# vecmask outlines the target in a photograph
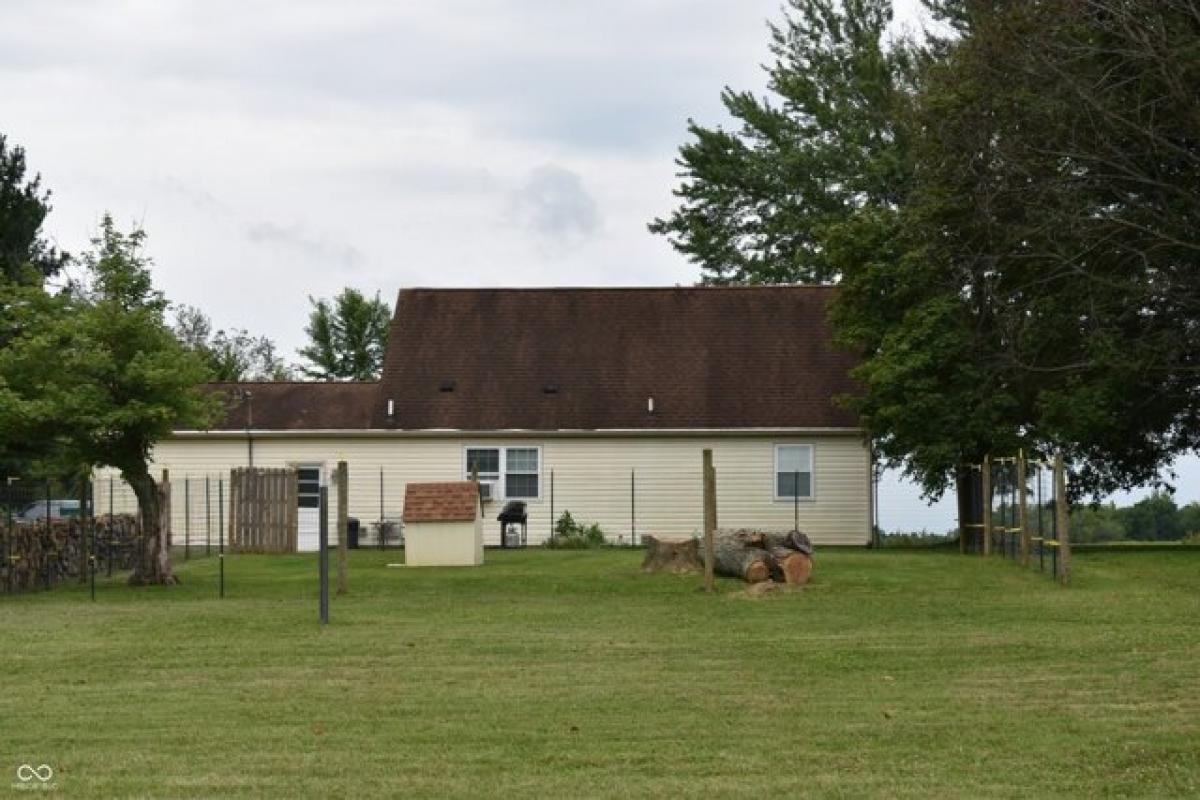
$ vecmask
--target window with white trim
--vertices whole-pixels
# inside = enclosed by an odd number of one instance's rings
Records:
[[[466,448],[465,475],[468,479],[477,474],[478,480],[496,482],[500,479],[500,448]]]
[[[465,449],[464,477],[469,479],[477,472],[479,481],[491,483],[495,487],[493,497],[502,492],[505,499],[540,500],[540,447],[469,447]]]
[[[808,444],[782,444],[775,447],[775,499],[780,500],[813,499],[813,446]]]
[[[515,499],[537,499],[539,492],[539,451],[535,448],[505,448],[505,480],[504,493],[505,497]]]

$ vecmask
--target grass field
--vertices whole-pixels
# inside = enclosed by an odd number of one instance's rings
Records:
[[[385,569],[398,553],[355,552],[351,564],[351,594],[334,600],[328,629],[316,625],[315,558],[231,556],[226,599],[216,599],[216,559],[177,562],[183,586],[135,591],[115,582],[102,584],[93,604],[82,587],[0,600],[0,794],[19,787],[14,772],[21,763],[53,765],[55,790],[62,796],[496,797],[656,796],[985,797],[1196,796],[1200,788],[1200,553],[1086,553],[1076,557],[1076,583],[1069,591],[1009,563],[940,552],[820,552],[814,584],[799,592],[750,601],[725,582],[716,598],[696,592],[696,579],[639,574],[637,551],[489,552],[484,569]]]

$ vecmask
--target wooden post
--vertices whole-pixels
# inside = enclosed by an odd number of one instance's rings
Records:
[[[986,556],[991,553],[991,541],[993,533],[992,504],[992,464],[990,455],[985,455],[981,469],[982,473],[982,534],[981,553]]]
[[[286,491],[287,514],[286,518],[287,534],[287,552],[294,553],[298,551],[298,480],[296,470],[288,469],[286,474],[287,478]]]
[[[706,591],[710,593],[715,592],[714,573],[715,551],[715,531],[717,523],[716,480],[711,449],[704,449],[702,457],[703,479],[703,512],[705,567],[705,574],[704,578]]]
[[[171,529],[172,512],[171,507],[171,487],[169,470],[163,468],[160,487],[164,495],[164,500],[160,504],[161,521],[160,526],[160,546],[169,550],[173,543],[173,533]]]
[[[1023,449],[1018,452],[1017,464],[1018,522],[1020,541],[1020,562],[1022,566],[1029,566],[1030,558],[1030,527],[1028,521],[1027,490],[1027,461]]]
[[[228,529],[230,550],[235,553],[238,548],[238,525],[240,513],[240,493],[242,486],[242,482],[238,477],[238,471],[234,467],[230,472],[228,507]],[[220,524],[224,519],[224,510],[219,510],[221,514]],[[223,545],[219,550],[223,551]]]
[[[159,487],[160,496],[159,549],[157,570],[152,574],[169,575],[170,553],[173,538],[171,527],[172,516],[171,501],[172,497],[169,470],[164,469]]]
[[[344,595],[347,590],[348,529],[348,467],[346,461],[339,461],[337,467],[337,488],[338,510],[337,514],[338,538],[337,595]]]
[[[1066,586],[1070,581],[1069,509],[1066,494],[1066,484],[1065,467],[1061,453],[1057,453],[1055,459],[1055,491],[1057,526],[1057,536],[1059,544],[1059,569],[1058,580]]]

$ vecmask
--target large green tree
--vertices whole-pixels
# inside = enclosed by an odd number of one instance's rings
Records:
[[[826,282],[836,279],[840,269],[829,261],[823,240],[826,230],[867,205],[893,206],[901,201],[908,186],[907,131],[896,123],[908,101],[920,54],[906,43],[884,41],[893,16],[891,0],[788,0],[782,22],[770,25],[772,63],[764,66],[768,77],[766,97],[726,87],[720,97],[736,126],[708,128],[692,120],[687,128],[693,140],[681,146],[677,162],[682,182],[675,192],[681,203],[669,216],[653,220],[649,230],[666,236],[678,251],[699,265],[705,283],[763,283]]]
[[[45,237],[42,227],[50,208],[48,191],[42,188],[39,174],[28,178],[25,151],[11,143],[0,133],[0,350],[29,324],[54,312],[55,301],[44,293],[42,286],[44,279],[59,272],[68,260],[67,255],[58,251]],[[0,424],[0,480],[12,475],[28,475],[43,454],[41,443],[26,436],[20,427]]]
[[[940,489],[958,457],[1000,449],[1064,450],[1073,464],[1073,492],[1099,494],[1155,480],[1164,464],[1197,444],[1200,284],[1195,237],[1200,215],[1195,186],[1200,179],[1200,42],[1195,3],[1184,0],[1046,0],[1039,3],[970,4],[962,37],[948,51],[945,60],[927,65],[910,122],[914,181],[902,207],[849,219],[830,239],[830,258],[842,266],[844,281],[837,305],[839,329],[870,356],[857,374],[867,389],[857,405],[886,457],[902,462],[934,492]]]
[[[40,284],[43,279],[58,272],[68,260],[68,256],[60,252],[42,234],[42,225],[50,210],[48,191],[43,189],[39,174],[28,177],[24,148],[10,145],[4,135],[0,133],[0,281],[27,284]]]
[[[1074,468],[1072,491],[1100,493],[1152,480],[1173,456],[1196,446],[1200,338],[1197,254],[1200,73],[1196,0],[1042,0],[1032,3],[932,0],[926,3],[952,31],[917,47],[879,44],[890,3],[792,0],[786,25],[773,29],[776,63],[768,68],[775,103],[725,92],[727,107],[743,128],[734,134],[691,127],[697,141],[681,148],[681,206],[650,226],[699,263],[706,282],[832,281],[841,285],[833,312],[840,338],[863,354],[862,393],[853,401],[884,462],[905,468],[933,496],[956,476],[963,490],[973,475],[962,467],[988,452],[1065,450]]]
[[[390,324],[390,309],[377,294],[371,299],[355,288],[347,288],[331,300],[309,298],[312,305],[309,323],[305,329],[311,343],[298,351],[304,361],[300,368],[306,377],[322,380],[375,380],[381,372]]]
[[[23,323],[14,339],[0,351],[0,423],[14,426],[46,444],[61,463],[87,469],[96,466],[114,466],[136,494],[143,527],[145,547],[129,581],[134,584],[175,582],[160,519],[158,484],[149,471],[153,444],[178,427],[205,428],[215,419],[217,401],[198,388],[207,373],[202,359],[182,346],[166,322],[167,300],[153,285],[141,229],[124,234],[107,214],[91,247],[79,260],[84,273],[69,292],[20,308]]]

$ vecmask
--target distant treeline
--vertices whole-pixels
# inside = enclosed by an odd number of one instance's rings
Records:
[[[1165,492],[1156,492],[1130,506],[1118,507],[1113,503],[1094,507],[1087,506],[1076,509],[1071,516],[1071,540],[1078,542],[1098,542],[1123,540],[1156,541],[1200,540],[1200,503],[1194,502],[1179,507],[1171,495]]]
[[[1186,540],[1200,544],[1200,503],[1194,502],[1180,507],[1167,492],[1155,492],[1132,505],[1119,507],[1114,503],[1092,506],[1079,506],[1072,511],[1070,525],[1070,541],[1080,543],[1123,541],[1179,541]],[[880,541],[884,546],[913,546],[945,544],[958,539],[957,528],[942,534],[924,530],[881,532]],[[1031,504],[1029,524],[1033,535],[1043,534],[1048,538],[1056,534],[1052,526],[1053,509],[1045,508],[1042,513],[1042,531],[1038,526],[1038,508]],[[1009,507],[1003,505],[994,512],[995,525],[1002,525],[1008,519]]]

